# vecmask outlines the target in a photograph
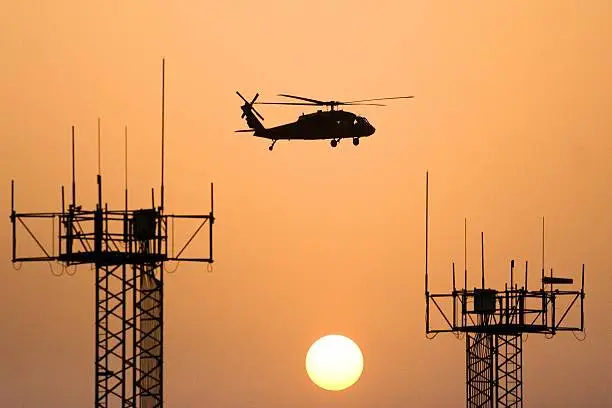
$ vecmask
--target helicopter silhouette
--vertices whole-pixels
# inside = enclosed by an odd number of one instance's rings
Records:
[[[273,140],[268,150],[273,151],[275,143],[279,140],[331,140],[330,145],[335,148],[342,139],[352,139],[353,145],[358,146],[361,138],[374,135],[375,129],[365,117],[336,108],[341,105],[359,105],[386,106],[378,103],[362,103],[382,100],[414,98],[411,96],[404,96],[367,99],[343,102],[339,101],[324,101],[298,96],[283,94],[277,95],[304,101],[302,102],[256,102],[259,92],[250,102],[237,91],[237,95],[244,101],[241,118],[245,118],[249,129],[238,130],[234,132],[253,132],[253,136]],[[256,104],[279,105],[327,106],[331,109],[326,111],[320,110],[316,112],[302,115],[294,122],[267,128],[262,124],[263,116],[252,106]]]

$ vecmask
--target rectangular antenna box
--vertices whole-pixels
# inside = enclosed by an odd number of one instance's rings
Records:
[[[474,289],[474,311],[477,313],[488,314],[492,314],[495,312],[496,306],[495,304],[497,291],[492,289]]]
[[[134,212],[132,223],[133,223],[133,235],[136,240],[141,241],[152,240],[155,236],[155,231],[157,214],[156,210],[152,209],[142,209]]]

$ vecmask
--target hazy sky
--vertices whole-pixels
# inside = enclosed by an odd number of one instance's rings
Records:
[[[10,260],[10,179],[16,179],[18,212],[60,210],[60,186],[70,184],[70,125],[76,125],[78,200],[86,207],[95,205],[96,119],[102,117],[102,168],[105,197],[114,208],[123,203],[123,126],[129,126],[130,198],[133,207],[150,205],[150,188],[159,186],[160,58],[166,57],[166,208],[172,212],[209,212],[209,182],[216,184],[215,264],[212,275],[200,266],[184,266],[165,280],[165,393],[168,407],[440,407],[465,405],[465,343],[448,334],[429,342],[424,335],[424,171],[430,170],[431,204],[431,282],[434,292],[450,291],[450,262],[463,263],[463,219],[468,218],[468,266],[475,286],[480,262],[479,231],[485,231],[488,283],[499,288],[507,278],[510,258],[540,267],[540,216],[547,217],[546,263],[556,274],[578,278],[581,263],[587,264],[586,341],[579,342],[568,332],[549,341],[532,335],[524,345],[524,393],[527,407],[610,407],[612,252],[612,181],[610,96],[612,92],[612,5],[609,1],[419,2],[397,1],[95,1],[4,1],[0,18],[0,139],[0,184],[3,188],[0,230],[0,407],[89,406],[93,402],[94,272],[81,266],[75,276],[54,278],[46,264],[28,264],[14,272]],[[326,141],[278,143],[271,154],[267,141],[232,131],[244,128],[236,89],[248,98],[259,92],[262,100],[275,100],[278,93],[292,93],[314,98],[344,100],[414,94],[417,98],[353,110],[366,116],[378,131],[356,147],[346,140],[333,150]],[[319,390],[307,377],[303,360],[312,341],[327,333],[341,333],[357,341],[365,356],[365,371],[356,386],[340,394]],[[293,120],[308,107],[260,107],[267,127]],[[535,272],[529,284],[538,285]]]

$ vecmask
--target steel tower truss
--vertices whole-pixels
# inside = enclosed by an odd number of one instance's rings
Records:
[[[467,332],[466,337],[466,394],[468,407],[521,407],[523,398],[522,391],[522,334],[492,334],[480,332]]]

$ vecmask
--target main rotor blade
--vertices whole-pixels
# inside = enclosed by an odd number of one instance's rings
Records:
[[[349,102],[345,102],[343,103],[339,103],[339,105],[361,105],[378,106],[386,106],[388,105],[373,103],[359,103]]]
[[[311,103],[288,102],[256,102],[255,104],[278,105],[287,105],[308,106],[318,106],[321,104]],[[332,103],[325,103],[322,105],[332,105],[336,106],[341,105],[360,105],[381,106],[387,106],[383,104],[373,103],[364,103],[342,102],[334,102]]]
[[[346,103],[362,102],[371,101],[385,100],[398,99],[407,99],[414,98],[414,96],[400,96],[396,97],[377,98],[367,99],[357,100],[345,102]]]
[[[314,104],[323,105],[327,104],[327,103],[322,101],[308,98],[290,95],[284,94],[280,94],[277,96],[281,96],[295,99],[307,101],[314,103]]]
[[[255,102],[255,104],[277,105],[292,105],[311,106],[318,106],[319,104],[312,103],[286,102]]]

